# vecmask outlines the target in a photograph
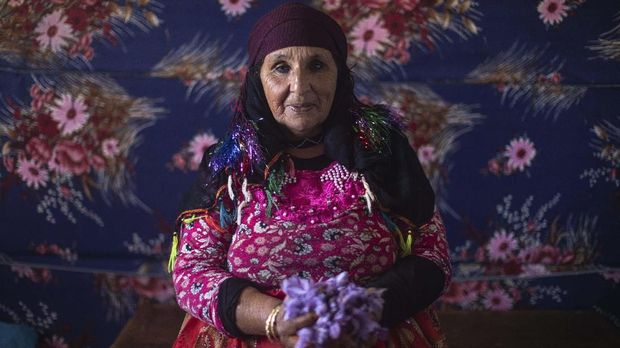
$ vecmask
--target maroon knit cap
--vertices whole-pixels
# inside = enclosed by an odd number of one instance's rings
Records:
[[[299,3],[288,3],[278,7],[264,15],[257,21],[249,35],[248,45],[249,65],[253,66],[258,62],[262,61],[267,54],[279,49],[292,46],[307,46],[324,48],[330,51],[336,61],[346,62],[347,54],[347,45],[346,38],[338,23],[326,14],[309,6]]]

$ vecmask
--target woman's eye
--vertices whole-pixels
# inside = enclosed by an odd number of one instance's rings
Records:
[[[274,69],[275,72],[280,73],[286,73],[290,71],[290,67],[288,65],[282,64],[278,64]]]
[[[310,66],[311,70],[316,71],[321,70],[325,65],[323,62],[316,60],[312,62],[311,62]]]

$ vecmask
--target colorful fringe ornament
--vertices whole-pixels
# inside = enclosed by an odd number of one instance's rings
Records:
[[[390,142],[390,132],[394,129],[401,129],[404,127],[402,117],[397,113],[383,106],[376,106],[374,107],[362,107],[359,112],[354,113],[355,118],[354,129],[360,142],[366,150],[371,150],[380,153],[389,148]]]
[[[265,193],[266,193],[267,201],[266,215],[271,218],[272,210],[272,206],[276,204],[272,196],[281,194],[281,190],[284,184],[284,181],[286,177],[285,171],[283,167],[283,163],[277,163],[275,169],[271,170],[268,175]]]
[[[262,167],[266,160],[256,132],[257,128],[255,124],[240,113],[236,113],[234,117],[232,129],[227,138],[216,146],[211,154],[209,164],[213,175],[217,175],[223,170],[228,169],[237,174],[242,175],[251,174],[254,168]],[[359,140],[366,150],[371,150],[379,153],[389,148],[390,132],[394,129],[404,129],[404,122],[401,115],[387,107],[382,105],[368,107],[362,107],[357,110],[352,111],[355,121],[353,127]]]
[[[168,262],[168,272],[172,274],[172,272],[177,255],[178,240],[178,236],[177,232],[174,232],[173,234],[170,254]]]
[[[241,154],[241,150],[239,146],[232,137],[228,137],[227,139],[217,145],[210,159],[209,166],[213,172],[213,174],[218,173],[230,166],[234,166],[238,161]]]
[[[168,262],[168,273],[172,272],[177,255],[177,252],[179,236],[176,230],[173,234],[173,236],[170,255]],[[203,217],[200,215],[193,214],[189,217],[183,218],[181,219],[182,223],[187,224],[192,222]]]
[[[408,233],[405,241],[405,239],[402,232],[395,222],[391,219],[387,213],[382,211],[381,213],[388,227],[397,237],[400,249],[400,256],[403,257],[411,255],[412,251],[413,238],[412,233]]]
[[[234,172],[241,175],[251,173],[254,167],[265,162],[264,156],[256,132],[256,128],[253,122],[249,121],[242,116],[236,114],[231,132],[225,140],[216,146],[212,153],[209,163],[213,176],[228,168]]]

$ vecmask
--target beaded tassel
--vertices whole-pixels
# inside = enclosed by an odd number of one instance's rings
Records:
[[[177,255],[178,243],[178,241],[179,237],[177,232],[175,231],[173,235],[173,236],[170,255],[168,262],[168,272],[172,272]],[[201,216],[199,215],[192,214],[191,216],[181,219],[182,223],[187,224],[201,218]]]
[[[267,188],[266,193],[267,199],[266,216],[271,217],[272,212],[272,208],[275,203],[273,196],[280,194],[286,179],[286,174],[282,165],[278,165],[275,169],[270,172],[267,181]]]
[[[247,178],[244,178],[242,185],[242,192],[244,199],[240,203],[237,209],[237,222],[236,220],[237,225],[241,225],[241,219],[242,215],[241,214],[242,210],[250,201],[250,196],[249,192],[247,188],[248,183],[247,182]]]
[[[177,232],[174,232],[172,240],[172,242],[170,254],[168,262],[168,273],[172,273],[175,261],[176,261],[178,244],[178,236]]]
[[[285,174],[283,168],[282,169],[280,165],[276,169],[270,172],[267,183],[267,189],[273,193],[275,194],[279,194],[283,185],[283,182],[285,178]]]
[[[228,178],[227,186],[228,190],[229,198],[230,196],[231,201],[234,201],[235,197],[234,192],[232,186],[233,178],[232,180],[232,175],[229,175]]]
[[[365,178],[362,174],[361,179],[365,189],[364,197],[366,201],[367,205],[368,213],[371,214],[372,212],[372,202],[375,201],[375,197],[371,190],[369,185],[365,179]]]
[[[413,240],[412,233],[408,233],[406,240],[403,236],[402,232],[400,229],[389,216],[386,212],[381,212],[382,216],[388,227],[392,232],[394,234],[397,236],[400,249],[400,256],[404,257],[412,254],[412,248]]]

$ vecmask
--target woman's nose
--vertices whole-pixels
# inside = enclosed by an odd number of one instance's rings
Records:
[[[308,75],[301,69],[293,69],[290,76],[291,80],[290,85],[290,89],[291,93],[299,94],[300,95],[305,93],[310,90],[310,80]]]

